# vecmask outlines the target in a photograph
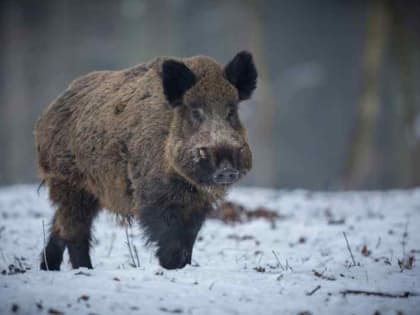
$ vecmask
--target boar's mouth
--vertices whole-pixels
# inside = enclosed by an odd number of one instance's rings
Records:
[[[180,149],[181,145],[175,146],[179,150],[168,150],[166,154],[170,166],[175,173],[189,183],[198,189],[204,190],[209,192],[216,191],[223,191],[237,182],[247,174],[250,168],[249,162],[247,162],[247,156],[244,152],[247,145],[240,146],[240,145],[231,146],[225,145],[210,146],[204,147],[195,147],[185,150]]]
[[[224,187],[226,188],[240,180],[247,172],[247,170],[244,166],[243,159],[243,147],[234,147],[226,145],[221,146],[211,147],[204,148],[200,147],[193,153],[194,177],[198,179],[199,183],[208,186]]]

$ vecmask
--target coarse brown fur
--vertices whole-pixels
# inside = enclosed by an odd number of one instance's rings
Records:
[[[206,214],[214,203],[223,197],[227,186],[231,183],[224,172],[215,184],[215,176],[222,166],[234,170],[232,182],[247,172],[251,167],[251,152],[247,143],[245,130],[242,126],[237,115],[237,105],[239,101],[249,98],[255,87],[256,73],[250,53],[241,52],[224,68],[211,58],[202,56],[180,59],[161,57],[150,62],[120,71],[100,71],[91,73],[72,82],[67,90],[46,108],[36,126],[35,133],[40,177],[49,187],[50,198],[56,206],[49,242],[45,251],[47,259],[42,262],[41,269],[59,270],[64,248],[68,247],[73,267],[91,267],[89,252],[90,233],[92,221],[100,209],[105,208],[119,215],[136,217],[147,232],[149,240],[158,244],[158,256],[162,265],[167,268],[179,268],[190,262],[193,243]]]

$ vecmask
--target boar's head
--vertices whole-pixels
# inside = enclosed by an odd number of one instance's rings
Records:
[[[174,113],[165,150],[165,156],[166,160],[173,170],[195,186],[210,189],[214,187],[226,187],[236,182],[252,168],[252,155],[246,137],[246,131],[242,124],[238,115],[238,103],[250,98],[256,87],[257,73],[251,54],[245,51],[239,53],[224,67],[207,57],[200,56],[187,59],[182,61],[170,59],[163,62],[161,72],[162,83],[165,96]]]

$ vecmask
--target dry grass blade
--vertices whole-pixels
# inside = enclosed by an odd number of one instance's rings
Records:
[[[345,232],[343,232],[343,235],[345,239],[348,251],[349,251],[353,264],[353,266],[356,266],[357,265],[355,259],[351,250],[351,248]]]
[[[133,243],[133,248],[137,264],[137,267],[140,267],[140,262],[138,254],[137,248]]]
[[[44,260],[47,271],[49,271],[49,270],[46,254],[46,240],[45,227],[44,220],[42,220],[43,234],[43,241],[44,245],[43,252]]]
[[[128,233],[128,227],[126,226],[125,225],[126,242],[126,243],[128,247],[130,256],[132,261],[132,265],[135,267],[138,267],[134,258],[133,251],[131,245],[130,239]]]

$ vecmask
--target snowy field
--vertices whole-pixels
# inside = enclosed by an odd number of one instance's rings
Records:
[[[94,248],[92,252],[94,270],[71,270],[67,256],[60,272],[44,272],[39,270],[39,254],[43,245],[43,220],[47,226],[53,212],[43,189],[37,196],[35,185],[0,188],[0,310],[0,314],[221,314],[405,314],[420,314],[420,269],[417,263],[420,258],[420,190],[360,193],[311,193],[303,191],[280,191],[238,188],[231,192],[229,199],[253,209],[259,206],[275,210],[280,216],[273,224],[263,219],[232,225],[216,220],[208,220],[201,231],[193,253],[193,265],[180,270],[168,271],[159,267],[151,248],[145,248],[142,244],[141,232],[136,228],[128,230],[132,246],[138,248],[140,266],[134,267],[128,250],[125,231],[111,215],[103,213],[96,222]],[[343,231],[348,240],[349,250]]]

